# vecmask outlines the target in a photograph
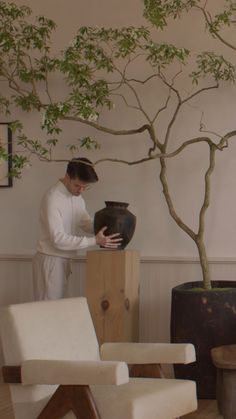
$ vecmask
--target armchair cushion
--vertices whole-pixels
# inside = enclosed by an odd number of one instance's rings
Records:
[[[91,390],[102,419],[118,419],[122,418],[129,419],[173,419],[177,415],[182,416],[197,409],[196,386],[193,381],[184,380],[162,379],[130,379],[129,383],[119,386],[107,385],[91,386]],[[48,400],[49,398],[30,403],[30,418],[36,418]],[[18,411],[17,418],[24,419],[29,408],[29,404],[19,401],[16,406]],[[77,419],[71,410],[62,419]]]
[[[188,343],[184,344],[154,343],[134,343],[106,343],[102,344],[100,349],[101,359],[104,360],[123,361],[130,364],[148,364],[153,363],[164,364],[183,363],[185,364],[193,362],[196,360],[195,350],[193,345]]]
[[[91,385],[90,387],[102,419],[171,419],[187,414],[196,409],[197,404],[195,383],[187,380],[163,379],[131,379],[127,382],[127,366],[123,361],[134,363],[138,361],[149,363],[172,362],[186,362],[185,356],[176,356],[175,346],[163,344],[112,344],[113,354],[107,360],[116,361],[123,357],[120,362],[100,362],[99,350],[95,332],[89,311],[86,298],[75,298],[35,302],[14,305],[4,308],[0,317],[1,335],[5,364],[9,366],[23,365],[22,373],[24,385],[16,384],[10,386],[15,419],[36,419],[51,397],[50,405],[56,403],[59,410],[64,409],[59,416],[64,419],[74,419],[76,415],[69,410],[74,407],[80,417],[86,403],[83,398],[81,403],[77,404],[76,391],[81,394],[89,389],[71,384],[82,382],[101,382],[126,383],[121,385]],[[102,353],[106,358],[109,346],[103,344]],[[60,398],[60,392],[68,392],[68,398]],[[55,386],[47,383],[63,384],[70,381],[70,385]],[[33,385],[34,381],[46,383],[42,385]],[[189,349],[193,359],[192,345]],[[95,372],[95,366],[99,373],[97,378]],[[131,348],[135,356],[130,356]]]
[[[113,384],[118,385],[126,383],[129,381],[129,376],[127,364],[123,362],[105,361],[83,361],[37,360],[27,360],[22,363],[21,371],[22,383],[24,385],[47,384],[77,385],[106,384]]]
[[[118,387],[114,386],[91,386],[92,392],[101,415],[102,419],[118,419],[122,418],[129,419],[172,419],[177,416],[182,416],[197,409],[196,386],[193,381],[184,380],[162,379],[145,379],[133,378],[129,383]]]

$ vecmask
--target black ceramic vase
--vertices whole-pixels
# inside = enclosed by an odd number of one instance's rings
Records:
[[[104,235],[110,235],[116,233],[120,233],[120,235],[123,239],[118,249],[124,249],[130,241],[134,233],[136,224],[136,218],[127,208],[129,204],[128,203],[112,201],[105,201],[106,207],[100,210],[95,213],[94,222],[94,232],[96,235],[102,227],[107,226]]]

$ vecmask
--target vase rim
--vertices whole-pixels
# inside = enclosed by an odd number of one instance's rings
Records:
[[[108,205],[113,206],[117,206],[128,207],[129,203],[118,201],[105,201],[105,204]]]

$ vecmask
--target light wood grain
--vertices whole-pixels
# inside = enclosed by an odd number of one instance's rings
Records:
[[[199,400],[198,405],[198,409],[197,411],[190,414],[184,416],[182,419],[223,419],[223,416],[219,414],[218,410],[217,409],[217,404],[215,400]]]
[[[99,343],[108,342],[138,341],[138,332],[139,324],[138,320],[139,308],[139,252],[132,250],[122,250],[117,251],[87,251],[87,268],[86,295]]]
[[[12,408],[10,396],[10,393],[8,385],[2,384],[0,384],[0,418],[3,419],[14,419],[13,409]]]

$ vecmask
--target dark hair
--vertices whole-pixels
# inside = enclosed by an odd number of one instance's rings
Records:
[[[66,172],[71,179],[79,178],[81,181],[89,183],[93,183],[98,181],[98,177],[93,167],[92,163],[89,159],[85,158],[74,158],[68,163]]]

